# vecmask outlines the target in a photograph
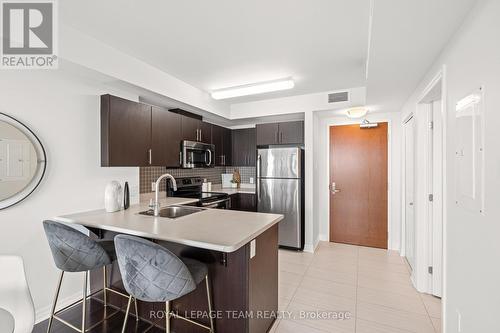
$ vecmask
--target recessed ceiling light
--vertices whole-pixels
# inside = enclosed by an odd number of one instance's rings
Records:
[[[294,87],[294,81],[291,79],[282,79],[280,80],[270,81],[252,84],[246,85],[227,88],[214,91],[211,94],[212,98],[217,100],[230,98],[251,95],[269,92],[291,89]]]
[[[357,107],[346,110],[346,113],[349,118],[361,118],[365,116],[368,112],[368,110],[364,107]]]

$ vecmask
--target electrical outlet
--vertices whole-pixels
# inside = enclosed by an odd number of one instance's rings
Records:
[[[251,258],[255,257],[256,253],[256,241],[255,239],[250,242],[250,258]]]
[[[151,185],[151,191],[154,192],[155,190],[155,182],[152,182]]]
[[[457,332],[462,332],[462,317],[460,312],[457,308],[456,312],[457,314]]]
[[[250,177],[249,183],[252,184],[254,184],[254,178],[252,177]]]

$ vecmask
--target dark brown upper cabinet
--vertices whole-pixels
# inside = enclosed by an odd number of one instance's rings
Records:
[[[212,143],[212,124],[208,123],[202,121],[202,117],[196,114],[180,109],[171,109],[170,111],[181,115],[181,124],[182,136],[184,140],[194,141],[206,143]]]
[[[265,124],[259,124],[256,126],[257,140],[257,145],[279,144],[279,124],[277,123],[269,123]]]
[[[255,128],[249,128],[247,129],[243,129],[233,130],[232,135],[233,150],[232,157],[232,166],[256,166],[256,140],[255,142],[256,135]]]
[[[181,128],[182,123],[180,114],[173,113],[164,108],[131,101],[110,95],[102,95],[101,100],[101,166],[160,166],[179,167],[182,135]]]
[[[232,130],[227,128],[223,128],[223,148],[224,162],[224,166],[229,166],[233,165],[232,162],[232,134]]]
[[[268,124],[260,124],[256,126],[257,136],[256,140],[258,145],[288,144],[304,144],[304,121],[295,121],[293,122],[270,123]]]
[[[152,106],[152,116],[151,149],[152,161],[151,165],[157,166],[178,167],[181,165],[181,142],[182,138],[181,125],[181,115],[171,112],[164,108]]]
[[[182,119],[182,136],[184,140],[195,141],[200,141],[199,138],[199,132],[201,120],[182,115],[181,117]]]
[[[300,144],[304,143],[304,121],[295,121],[293,122],[285,122],[279,123],[279,138],[280,144]]]
[[[131,101],[114,96],[104,94],[101,98],[101,166],[145,166],[150,165],[151,159],[151,106]]]
[[[217,125],[212,125],[212,142],[215,146],[215,156],[216,166],[224,166],[231,165],[231,156],[232,144],[231,140],[232,136],[231,134],[231,130]]]
[[[200,141],[204,143],[213,143],[212,140],[212,129],[213,125],[209,123],[201,121],[200,123],[199,132]]]

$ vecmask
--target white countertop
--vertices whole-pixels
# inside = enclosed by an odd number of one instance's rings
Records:
[[[107,214],[103,209],[55,217],[56,221],[79,224],[87,227],[103,229],[116,232],[172,242],[200,248],[226,252],[233,252],[249,242],[283,219],[282,215],[215,209],[208,209],[189,215],[175,219],[139,215],[138,213],[148,209],[148,196],[144,197],[140,199],[147,201],[140,204],[132,205],[129,209]],[[193,199],[165,197],[161,195],[161,206],[192,203],[198,201]]]
[[[230,195],[238,193],[256,194],[256,189],[255,184],[241,184],[241,188],[223,188],[221,184],[216,184],[212,185],[212,192],[221,192],[226,193]]]

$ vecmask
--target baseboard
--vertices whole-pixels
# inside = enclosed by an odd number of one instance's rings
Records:
[[[327,241],[328,243],[329,239],[329,236],[326,234],[320,234],[319,236],[319,240],[322,241]]]
[[[304,249],[303,251],[305,252],[314,253],[314,246],[311,244],[306,244],[304,245]]]
[[[63,308],[81,299],[82,299],[82,292],[78,292],[74,294],[64,298],[59,298],[57,304],[57,309],[55,310]],[[47,305],[47,306],[40,308],[36,310],[36,316],[35,323],[38,323],[43,321],[49,318],[51,312],[52,306],[52,304]]]

